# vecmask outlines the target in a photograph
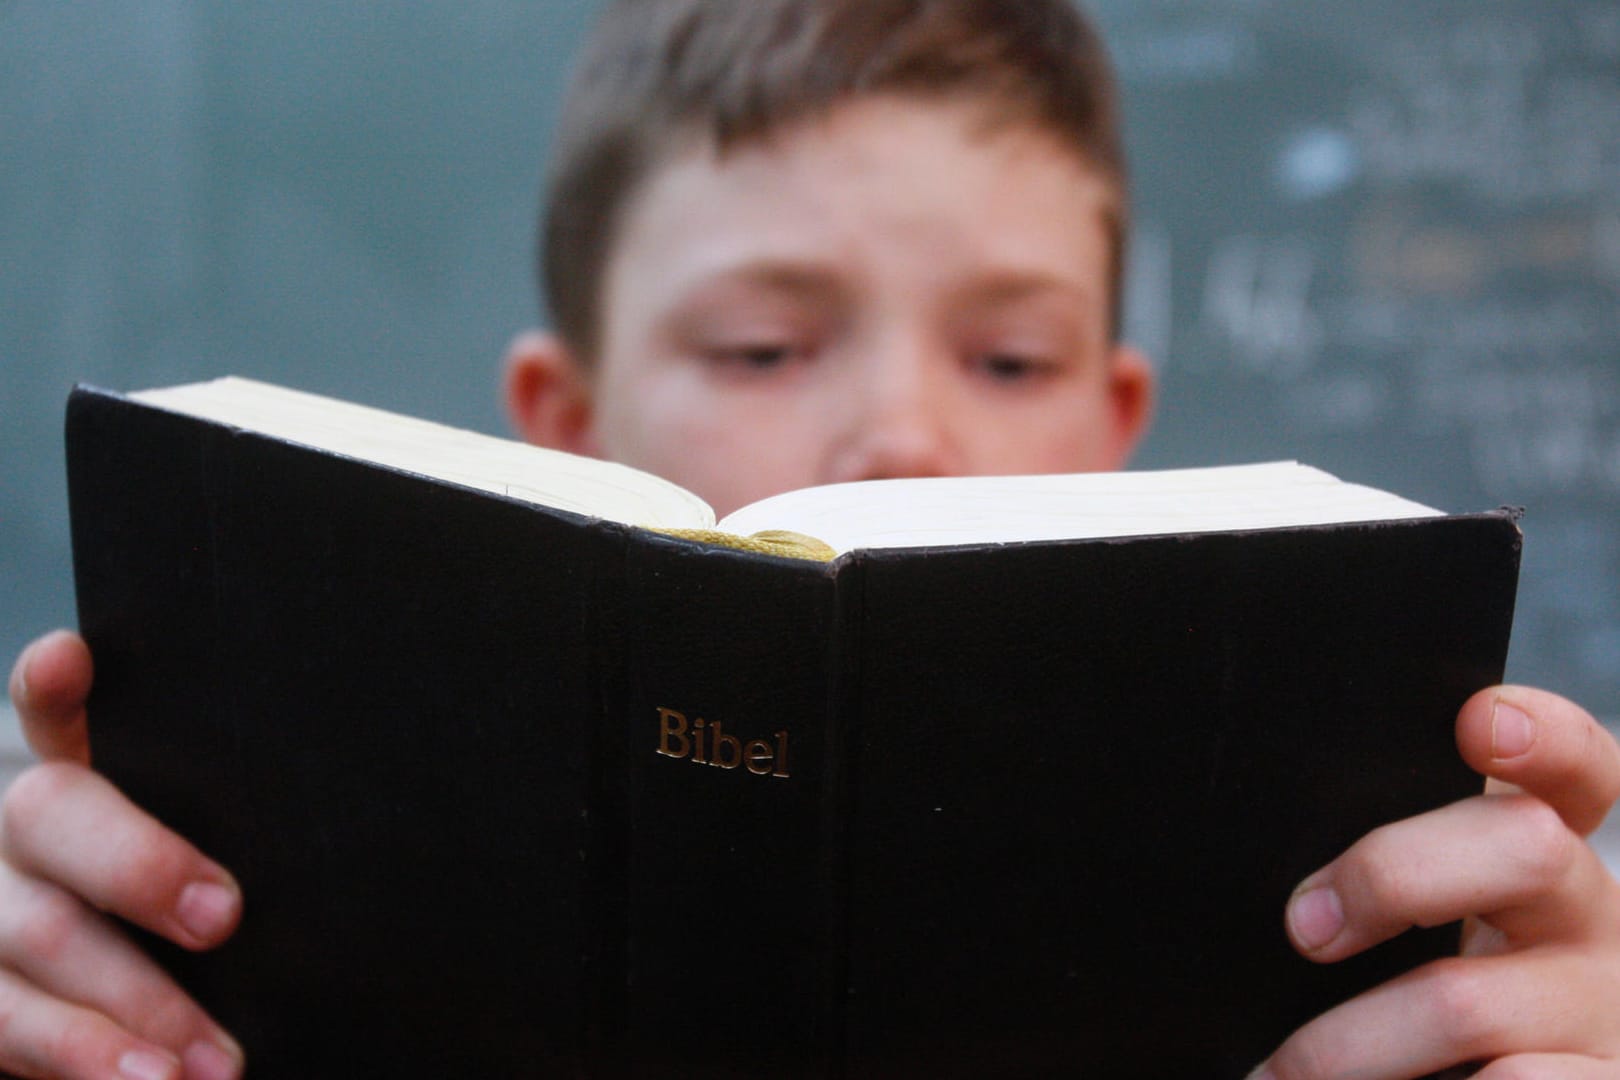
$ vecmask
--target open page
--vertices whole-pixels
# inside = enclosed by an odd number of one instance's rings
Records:
[[[572,512],[660,530],[720,530],[743,535],[784,529],[818,538],[839,553],[863,547],[905,547],[1231,530],[1431,516],[1440,512],[1382,491],[1340,481],[1321,470],[1291,462],[1181,470],[1007,477],[925,478],[869,481],[810,488],[764,499],[731,514],[716,527],[711,509],[697,496],[652,474],[607,461],[550,450],[269,384],[233,377],[129,394],[137,401],[454,483]]]
[[[607,461],[555,451],[247,379],[227,378],[129,394],[133,400],[450,482],[580,514],[659,529],[700,529],[713,527],[713,513],[706,503],[685,489],[645,472]]]
[[[762,500],[729,515],[719,525],[724,530],[745,534],[764,529],[787,529],[817,537],[839,552],[860,548],[901,547],[1238,530],[1299,525],[1436,516],[1441,512],[1376,489],[1342,482],[1326,472],[1293,461],[1199,469],[1009,477],[968,477],[870,481],[806,489]]]

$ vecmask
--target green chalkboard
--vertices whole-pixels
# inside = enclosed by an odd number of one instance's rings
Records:
[[[539,175],[556,103],[595,5],[545,0],[472,0],[457,4],[207,0],[87,0],[66,4],[0,0],[0,459],[0,652],[5,664],[34,633],[73,620],[60,429],[65,390],[77,379],[123,389],[239,372],[492,431],[501,431],[495,376],[508,337],[539,318],[531,256]]]
[[[1620,7],[1611,0],[1299,0],[1095,0],[1123,79],[1138,202],[1128,329],[1159,361],[1166,383],[1160,418],[1141,465],[1295,457],[1456,510],[1522,504],[1529,547],[1511,670],[1620,718]],[[0,2],[0,657],[48,626],[73,621],[58,426],[65,389],[77,378],[128,388],[238,371],[498,432],[494,374],[505,339],[537,318],[530,263],[536,183],[565,70],[596,5],[555,0],[467,0],[456,5],[188,0]]]
[[[1310,0],[1288,4],[1234,0],[1095,0],[1123,81],[1138,208],[1128,332],[1160,360],[1166,396],[1142,465],[1294,457],[1454,510],[1525,506],[1526,564],[1509,675],[1563,690],[1607,717],[1620,719],[1620,6],[1609,0]]]

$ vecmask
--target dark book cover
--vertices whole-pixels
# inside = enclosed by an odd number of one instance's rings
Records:
[[[572,1074],[619,991],[605,961],[622,951],[623,824],[598,813],[623,751],[605,722],[597,644],[619,617],[603,576],[623,562],[624,535],[463,490],[92,394],[77,394],[69,416],[70,480],[81,628],[98,662],[91,704],[93,761],[135,800],[232,869],[247,897],[242,928],[223,949],[197,956],[158,946],[163,959],[249,1050],[252,1076]]]
[[[1457,948],[1456,927],[1409,933],[1358,958],[1323,967],[1295,955],[1283,932],[1284,907],[1295,885],[1375,827],[1481,790],[1455,749],[1452,719],[1470,693],[1501,679],[1520,537],[1511,519],[1490,514],[1369,524],[909,555],[883,552],[862,556],[861,726],[850,747],[847,1051],[850,1077],[1058,1075],[1244,1077],[1295,1027],[1355,992]]]
[[[1282,931],[1283,906],[1294,884],[1371,828],[1479,790],[1452,747],[1452,718],[1468,694],[1501,678],[1520,538],[1506,514],[1172,537],[856,552],[827,565],[736,552],[538,507],[79,389],[68,406],[69,471],[81,626],[99,664],[91,708],[93,761],[139,802],[234,871],[247,895],[243,927],[225,948],[199,956],[148,943],[248,1050],[251,1076],[542,1076],[1243,1075],[1294,1027],[1333,1002],[1455,946],[1455,929],[1406,936],[1354,961],[1322,968],[1294,955]]]

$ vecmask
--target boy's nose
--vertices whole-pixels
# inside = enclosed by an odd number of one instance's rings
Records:
[[[948,386],[925,363],[903,360],[888,363],[885,370],[868,372],[853,392],[841,437],[834,449],[831,482],[858,480],[953,475],[961,470],[960,452],[952,432]]]

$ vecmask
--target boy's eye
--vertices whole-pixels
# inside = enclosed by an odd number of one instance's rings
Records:
[[[783,368],[807,355],[807,351],[801,347],[784,343],[753,343],[738,345],[718,346],[706,350],[711,362],[722,368],[742,372],[767,372]]]
[[[791,351],[789,347],[782,345],[748,345],[720,351],[721,357],[741,366],[757,369],[767,369],[783,365],[789,359]]]
[[[1054,373],[1058,364],[1045,359],[1008,352],[991,352],[978,356],[975,366],[993,381],[1004,382],[1014,382]]]

